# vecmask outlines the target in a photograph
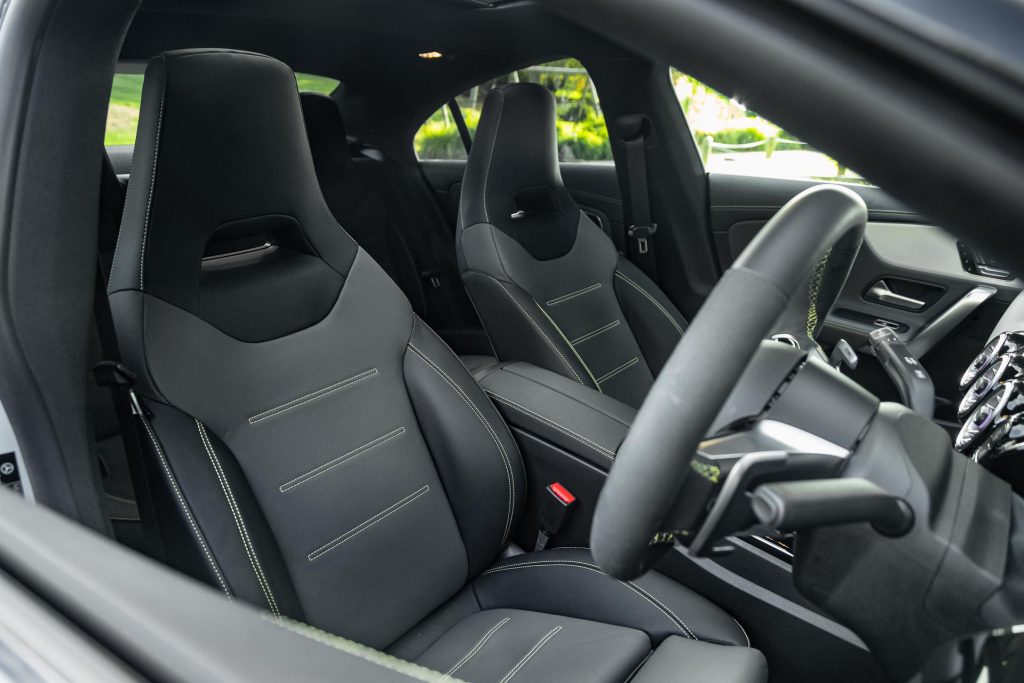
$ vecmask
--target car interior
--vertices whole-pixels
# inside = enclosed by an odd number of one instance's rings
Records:
[[[53,647],[83,636],[105,654],[102,661],[68,644],[60,665],[87,679],[215,680],[716,681],[1015,681],[1024,675],[1024,522],[1024,383],[1024,285],[1018,259],[964,225],[1001,222],[998,204],[984,218],[964,200],[1005,189],[975,174],[971,181],[898,182],[898,164],[870,163],[826,124],[788,113],[722,67],[693,65],[716,47],[694,39],[691,63],[675,58],[669,29],[677,19],[740,32],[764,11],[742,1],[714,20],[710,3],[594,3],[481,0],[215,0],[105,0],[92,9],[50,9],[0,3],[0,30],[46,33],[23,53],[46,84],[0,107],[22,106],[39,126],[0,145],[25,144],[15,185],[45,188],[11,210],[3,240],[4,332],[0,476],[0,577],[12,577],[60,616],[59,625],[35,619]],[[759,99],[787,125],[752,141],[729,142],[689,113],[696,94],[711,90],[689,73],[716,85],[717,105],[761,126]],[[583,103],[597,111],[598,143],[584,132]],[[826,34],[821,15],[790,35]],[[771,169],[827,161],[827,173]],[[772,24],[781,32],[800,18],[792,7]],[[137,89],[134,111],[115,98],[128,86]],[[120,115],[129,137],[110,137]],[[851,33],[834,54],[857,47]],[[11,596],[11,616],[28,609]]]

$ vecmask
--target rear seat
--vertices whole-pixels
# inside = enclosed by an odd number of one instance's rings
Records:
[[[377,261],[406,294],[417,314],[441,335],[458,354],[490,354],[491,350],[463,288],[455,266],[453,240],[442,220],[439,208],[428,203],[424,184],[399,164],[375,154],[375,158],[352,154],[340,110],[332,98],[318,93],[302,93],[301,102],[315,168],[323,194],[334,216],[363,248]]]

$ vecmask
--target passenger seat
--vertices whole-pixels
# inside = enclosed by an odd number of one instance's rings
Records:
[[[441,335],[457,352],[465,354],[490,354],[491,350],[458,276],[450,237],[422,201],[422,191],[399,164],[382,157],[353,156],[342,117],[336,102],[330,96],[307,92],[301,94],[303,116],[319,184],[329,208],[336,219],[402,289],[412,304],[414,311]]]

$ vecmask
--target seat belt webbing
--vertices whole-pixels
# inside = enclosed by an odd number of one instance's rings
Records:
[[[165,557],[148,479],[138,421],[132,406],[131,394],[134,375],[120,363],[120,354],[106,288],[108,275],[104,258],[98,255],[94,297],[94,313],[103,361],[92,370],[96,382],[110,390],[123,444],[130,477],[143,534],[143,551],[152,558],[161,560]],[[105,249],[115,243],[124,204],[124,189],[105,156],[102,177],[99,241],[100,248]]]
[[[656,263],[653,247],[653,237],[657,229],[657,224],[652,221],[645,150],[646,140],[646,118],[641,115],[631,115],[618,118],[618,127],[623,132],[622,141],[625,149],[626,169],[626,180],[630,211],[629,220],[630,224],[626,231],[627,256],[651,278],[656,280]]]

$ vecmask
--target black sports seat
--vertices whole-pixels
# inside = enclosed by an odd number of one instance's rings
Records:
[[[652,280],[618,253],[611,239],[581,211],[562,183],[557,156],[553,96],[541,85],[522,83],[494,89],[487,96],[466,170],[461,196],[459,227],[456,240],[460,271],[500,361],[525,361],[552,370],[610,395],[638,407],[686,328],[685,319]]]
[[[380,268],[340,227],[324,203],[314,173],[293,75],[284,64],[264,56],[216,49],[160,54],[147,67],[131,184],[108,291],[124,361],[138,373],[153,490],[168,561],[232,596],[470,681],[557,680],[624,681],[661,640],[703,664],[742,663],[742,680],[764,680],[763,656],[746,646],[743,629],[721,609],[666,577],[652,573],[635,582],[620,582],[600,572],[586,550],[567,548],[500,559],[523,508],[524,468],[514,439],[485,395],[451,351],[413,313],[405,297]]]

